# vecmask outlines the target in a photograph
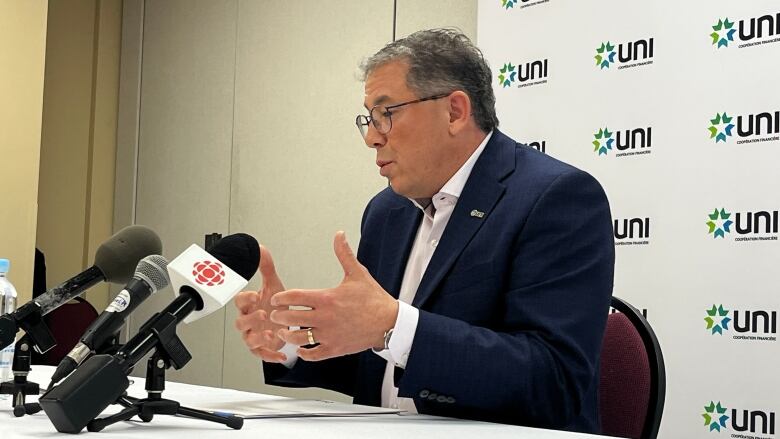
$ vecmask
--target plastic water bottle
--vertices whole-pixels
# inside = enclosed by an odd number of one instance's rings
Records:
[[[6,277],[10,267],[10,263],[8,259],[0,259],[0,315],[12,312],[16,309],[17,293],[14,287]],[[12,343],[0,351],[0,382],[10,381],[13,377],[12,367],[15,345]],[[10,395],[0,395],[0,399],[7,399]]]

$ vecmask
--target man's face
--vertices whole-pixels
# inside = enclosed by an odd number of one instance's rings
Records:
[[[370,123],[365,139],[366,145],[376,149],[376,161],[380,174],[388,179],[391,187],[397,194],[411,198],[427,198],[437,193],[451,175],[450,169],[454,154],[448,154],[448,126],[449,122],[448,99],[446,98],[422,102],[391,109],[392,129],[386,134],[380,134]],[[426,96],[417,96],[407,87],[406,80],[408,64],[402,61],[394,61],[383,65],[371,72],[366,79],[364,105],[369,110],[376,105],[388,106],[418,99]]]

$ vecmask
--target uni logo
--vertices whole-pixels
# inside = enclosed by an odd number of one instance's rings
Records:
[[[735,226],[735,231],[737,235],[775,235],[780,233],[780,211],[776,210],[749,211],[737,212],[733,215],[735,220],[731,221],[732,213],[727,212],[724,207],[718,211],[717,207],[711,214],[708,214],[709,221],[705,222],[708,227],[708,234],[713,234],[713,239],[719,238],[724,238],[726,234],[732,232],[731,225]],[[777,237],[771,237],[758,238],[754,239],[736,238],[738,241],[751,240],[764,240],[777,241]]]
[[[652,126],[643,128],[627,129],[619,129],[611,131],[606,127],[594,133],[594,151],[601,155],[605,155],[615,147],[619,151],[632,151],[627,154],[618,154],[618,156],[648,153],[652,145]],[[639,152],[633,150],[646,150]]]
[[[614,44],[613,46],[608,40],[606,43],[602,42],[601,46],[596,49],[597,53],[595,57],[596,65],[602,69],[609,68],[611,64],[615,62],[614,59],[616,54]]]
[[[650,237],[650,220],[649,216],[644,218],[636,218],[614,219],[613,235],[615,239],[635,238],[641,238],[646,239]],[[621,229],[621,224],[622,226],[622,232]]]
[[[713,234],[713,238],[724,238],[725,234],[731,232],[730,228],[733,223],[730,219],[731,213],[726,212],[724,207],[720,211],[716,208],[713,213],[708,215],[709,220],[706,224],[709,229],[708,234]]]
[[[730,420],[726,412],[727,408],[722,406],[719,400],[716,405],[714,401],[710,401],[710,404],[704,406],[704,413],[701,414],[704,418],[704,426],[709,428],[709,431],[716,431],[720,432],[720,428],[726,428],[726,421]]]
[[[223,284],[226,274],[221,263],[214,261],[209,261],[207,260],[194,263],[192,274],[196,282],[202,285],[211,286]]]
[[[592,143],[594,146],[594,152],[597,152],[599,156],[602,155],[607,155],[608,152],[612,150],[612,147],[614,142],[613,133],[609,131],[607,127],[603,129],[599,129],[599,131],[593,134],[595,139]]]
[[[518,0],[501,0],[501,4],[505,9],[509,9],[514,7]]]
[[[708,427],[709,431],[716,431],[720,432],[722,428],[727,428],[726,423],[730,416],[726,415],[727,408],[721,405],[720,401],[716,404],[710,400],[710,404],[704,406],[705,411],[702,415],[704,418],[704,423],[705,427]]]
[[[516,79],[517,72],[516,71],[516,66],[514,66],[510,63],[506,63],[499,71],[498,79],[500,84],[505,88],[510,86]]]
[[[731,123],[734,117],[729,117],[726,112],[716,114],[715,118],[709,120],[711,124],[709,128],[710,138],[714,138],[716,143],[721,141],[726,143],[727,137],[732,137],[732,131],[735,125]]]
[[[703,318],[707,324],[706,329],[709,330],[711,335],[718,334],[723,335],[723,331],[728,331],[732,329],[738,334],[754,334],[758,335],[762,334],[769,335],[769,337],[748,337],[735,335],[733,339],[741,339],[775,341],[775,337],[770,336],[777,333],[777,310],[735,310],[737,309],[729,310],[725,309],[722,304],[716,305],[713,304],[711,309],[706,310],[707,317]],[[728,326],[733,322],[732,328]],[[731,317],[733,314],[733,321]]]
[[[548,76],[548,59],[535,60],[537,61],[521,63],[514,65],[510,62],[503,65],[499,70],[498,80],[500,85],[505,88],[510,86],[517,81],[520,87],[545,83]],[[534,83],[528,81],[533,81],[538,79],[544,79],[544,81]]]
[[[613,63],[619,65],[618,69],[638,66],[643,65],[652,64],[654,56],[654,38],[641,39],[634,41],[618,43],[612,43],[611,41],[603,42],[597,47],[595,56],[596,64],[601,70],[610,68]]]
[[[710,35],[712,38],[712,45],[716,45],[717,48],[726,47],[733,41],[746,42],[753,40],[760,40],[766,38],[770,38],[780,34],[780,11],[774,14],[770,14],[738,20],[738,22],[733,22],[726,18],[718,20],[718,23],[712,26],[713,31]],[[770,40],[758,41],[741,45],[737,47],[749,47],[759,43],[773,43],[779,41],[775,39]]]
[[[712,335],[716,333],[722,335],[724,329],[729,330],[728,325],[731,321],[731,319],[728,315],[729,311],[723,308],[722,304],[718,305],[717,307],[713,304],[712,308],[706,311],[707,315],[704,320],[707,324],[707,329],[710,330]]]
[[[735,136],[741,140],[737,140],[737,144],[750,143],[760,141],[774,141],[778,139],[777,137],[760,139],[749,139],[752,137],[780,135],[780,110],[776,110],[750,114],[741,114],[736,116],[736,121],[734,121],[735,116],[730,116],[725,112],[716,114],[714,118],[710,120],[710,125],[709,130],[711,139],[715,139],[715,143],[722,142],[727,142],[729,137]]]
[[[713,38],[712,45],[717,45],[718,49],[722,47],[728,47],[729,42],[733,42],[736,31],[734,28],[734,22],[730,22],[728,18],[721,19],[716,25],[712,26],[713,32],[709,35]]]
[[[702,415],[704,419],[704,426],[711,432],[716,431],[720,433],[722,429],[732,428],[736,432],[746,432],[756,434],[771,435],[775,434],[776,415],[773,411],[750,410],[733,408],[729,409],[720,402],[710,401],[704,408],[704,412]],[[737,434],[732,434],[732,437],[756,437],[754,436],[744,436]]]

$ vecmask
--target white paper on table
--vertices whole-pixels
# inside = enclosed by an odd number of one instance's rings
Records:
[[[230,414],[242,417],[246,419],[315,417],[342,417],[399,414],[402,410],[370,406],[343,403],[324,400],[304,399],[281,398],[279,399],[255,400],[224,402],[217,403],[212,406],[199,406],[200,409],[221,414]]]

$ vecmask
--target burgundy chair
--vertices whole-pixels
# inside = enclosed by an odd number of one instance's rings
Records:
[[[33,364],[56,365],[62,360],[79,341],[82,335],[93,321],[97,318],[98,314],[94,307],[87,301],[80,297],[76,297],[73,302],[68,302],[46,315],[44,319],[56,341],[56,346],[42,355],[38,354],[33,356]]]
[[[608,316],[601,356],[599,397],[602,434],[637,439],[653,439],[657,437],[664,405],[666,384],[664,360],[660,346],[653,330],[641,312],[620,298],[612,297],[611,307],[616,310]]]

